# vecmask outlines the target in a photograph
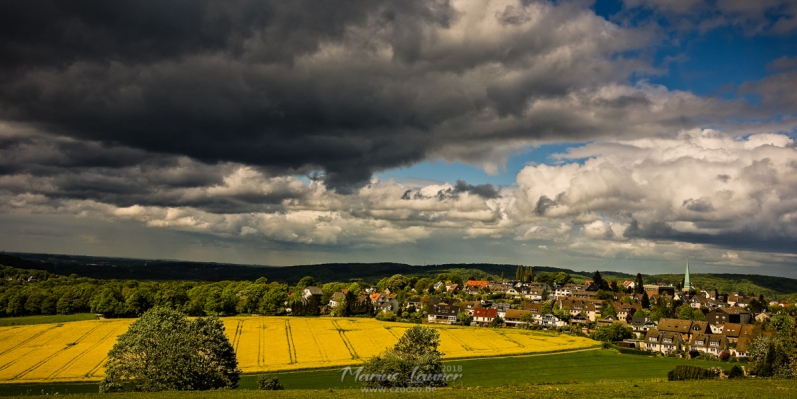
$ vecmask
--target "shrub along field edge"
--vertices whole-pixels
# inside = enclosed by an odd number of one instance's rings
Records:
[[[77,321],[92,320],[97,320],[98,318],[95,314],[89,313],[75,313],[77,314],[61,315],[45,315],[31,316],[9,317],[0,318],[0,327],[23,325],[29,325],[55,323],[61,323]]]

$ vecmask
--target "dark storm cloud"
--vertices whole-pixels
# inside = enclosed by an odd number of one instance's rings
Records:
[[[91,200],[123,207],[136,205],[153,206],[190,206],[211,212],[236,213],[267,210],[287,199],[302,198],[304,193],[278,186],[271,187],[269,192],[257,192],[257,183],[248,191],[239,189],[212,196],[201,190],[224,185],[224,177],[234,172],[239,166],[228,164],[206,164],[183,157],[149,154],[143,151],[130,148],[29,133],[21,134],[0,135],[0,178],[0,189],[12,194],[32,193],[59,199]]]
[[[425,26],[445,27],[455,15],[445,2],[379,1],[330,2],[188,1],[169,2],[139,1],[65,3],[57,1],[3,2],[0,7],[0,50],[3,54],[0,111],[8,119],[37,123],[56,133],[107,143],[119,143],[151,152],[181,154],[209,162],[230,160],[273,168],[284,173],[300,173],[315,168],[324,168],[329,185],[343,187],[369,179],[373,169],[402,165],[422,159],[426,152],[422,131],[435,122],[414,117],[401,95],[375,102],[367,98],[376,81],[357,85],[358,76],[320,76],[332,84],[320,85],[319,76],[305,76],[291,67],[297,57],[318,51],[322,44],[339,41],[350,25],[379,30],[390,24],[389,40],[397,58],[410,62],[417,60]]]
[[[665,222],[655,221],[641,225],[637,220],[633,220],[623,234],[627,238],[642,238],[657,241],[661,240],[711,245],[727,249],[780,252],[785,253],[792,253],[797,246],[797,238],[790,236],[773,234],[769,232],[753,230],[733,231],[727,231],[716,234],[681,232],[674,229]]]
[[[692,126],[695,118],[705,119],[715,105],[705,103],[697,116],[689,101],[671,102],[685,110],[656,106],[648,94],[636,89],[617,97],[601,86],[623,81],[633,71],[650,69],[643,63],[615,55],[647,45],[650,35],[612,26],[579,5],[519,2],[481,15],[477,7],[470,22],[447,1],[169,1],[71,2],[67,1],[0,2],[0,119],[28,124],[46,132],[154,154],[183,155],[208,164],[231,162],[255,166],[274,174],[304,174],[322,170],[326,184],[345,193],[367,181],[374,171],[404,166],[432,157],[479,163],[503,157],[501,142],[520,147],[542,139],[576,140],[633,130],[634,125],[653,135],[677,127]],[[474,29],[485,29],[483,37],[459,39]],[[718,114],[733,114],[735,107],[722,107]],[[529,106],[542,101],[538,110]]]
[[[462,180],[457,180],[454,190],[455,193],[461,193],[465,192],[476,195],[486,199],[494,199],[499,197],[499,194],[492,184],[472,185]]]
[[[706,212],[713,211],[714,208],[710,200],[702,199],[688,199],[683,202],[683,206],[687,209],[691,211],[698,212]]]

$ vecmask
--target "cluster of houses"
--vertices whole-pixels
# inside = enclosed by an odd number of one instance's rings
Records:
[[[754,325],[735,322],[722,322],[698,321],[674,319],[660,319],[655,328],[647,329],[643,340],[625,340],[626,346],[636,346],[640,349],[667,354],[679,351],[696,351],[717,356],[726,351],[730,356],[747,357],[749,348],[751,342]],[[718,317],[725,309],[721,309],[717,311]],[[723,316],[732,316],[732,312]]]
[[[638,333],[638,339],[625,341],[623,345],[654,352],[669,353],[692,350],[717,355],[725,351],[734,356],[746,357],[753,321],[767,319],[768,313],[752,314],[748,307],[752,299],[739,293],[724,297],[705,291],[695,292],[692,288],[677,291],[675,287],[657,284],[645,285],[643,289],[652,303],[662,297],[679,300],[704,313],[706,321],[696,321],[664,318],[656,322],[644,317],[633,317],[641,307],[643,294],[612,293],[613,297],[597,299],[599,288],[590,280],[582,284],[567,284],[555,286],[537,282],[470,280],[460,286],[438,282],[436,290],[451,292],[504,294],[505,300],[485,300],[467,301],[430,297],[423,299],[415,297],[399,303],[397,296],[388,290],[380,292],[374,287],[360,295],[359,301],[368,301],[380,312],[425,311],[427,323],[454,324],[460,322],[462,313],[468,314],[472,325],[489,325],[498,320],[504,327],[523,327],[531,325],[546,329],[556,329],[568,326],[590,333],[590,329],[619,322]],[[332,296],[328,306],[337,306],[346,295],[339,291]],[[606,300],[614,309],[613,315],[606,317],[600,314]],[[624,281],[623,288],[634,290],[635,281]],[[558,309],[557,315],[550,309]],[[562,314],[565,309],[569,317]]]

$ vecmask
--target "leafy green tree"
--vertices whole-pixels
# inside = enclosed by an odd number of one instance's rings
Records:
[[[641,273],[638,273],[636,277],[634,289],[635,294],[641,294],[645,292],[644,289],[644,284],[643,279]]]
[[[791,371],[788,368],[788,356],[777,337],[768,335],[762,335],[755,338],[750,346],[750,360],[753,366],[752,370],[755,375],[763,377],[790,375]]]
[[[458,323],[461,325],[466,326],[470,326],[471,322],[472,322],[472,318],[468,313],[463,311],[459,313],[458,318]]]
[[[125,315],[125,306],[124,299],[118,288],[111,285],[103,285],[93,295],[90,303],[92,313],[99,313],[104,315],[107,317],[115,317]]]
[[[641,301],[641,306],[645,309],[649,309],[651,305],[649,297],[646,291],[643,291]]]
[[[596,294],[596,299],[603,300],[611,300],[614,298],[614,294],[612,291],[606,290],[599,290]]]
[[[544,315],[549,314],[547,313],[552,313],[553,309],[553,303],[549,301],[546,301],[543,305],[541,310],[541,314]]]
[[[387,280],[385,284],[385,288],[389,289],[391,292],[395,293],[400,291],[404,289],[407,284],[409,283],[407,278],[400,274],[396,274],[389,278]]]
[[[125,300],[124,308],[127,315],[138,316],[142,314],[151,307],[151,303],[143,291],[137,288],[133,288],[128,294]]]
[[[202,390],[237,387],[241,371],[237,367],[237,360],[234,350],[224,332],[223,322],[216,318],[198,318],[190,322],[184,314],[174,310],[157,307],[146,312],[129,327],[128,331],[118,337],[118,341],[110,352],[106,364],[106,376],[100,384],[100,392],[139,391],[150,392],[172,390]]]
[[[592,338],[599,341],[612,342],[622,341],[624,339],[631,338],[633,335],[633,331],[629,328],[624,326],[620,323],[613,323],[610,325],[600,327],[593,333]]]
[[[608,282],[603,279],[599,271],[596,270],[593,275],[593,283],[597,286],[599,290],[609,290],[609,287]]]
[[[602,318],[611,317],[617,318],[617,313],[615,308],[611,302],[609,301],[603,301],[599,310]]]
[[[681,306],[678,310],[678,318],[682,320],[692,320],[693,316],[693,311],[691,307],[686,304]]]
[[[572,317],[572,316],[570,312],[570,308],[566,306],[563,307],[555,310],[554,313],[557,317],[564,321],[569,321]]]
[[[396,379],[373,379],[365,382],[366,386],[375,387],[446,386],[445,380],[438,378],[418,379],[417,376],[443,376],[442,353],[437,350],[440,343],[439,331],[431,328],[419,326],[415,326],[408,329],[393,348],[366,361],[363,367],[363,374],[398,375]],[[416,379],[411,379],[414,374]]]
[[[285,313],[285,306],[284,304],[287,299],[287,286],[278,284],[272,284],[267,292],[263,296],[260,308],[260,313],[267,315],[277,315]]]
[[[306,276],[299,280],[297,284],[297,288],[302,289],[303,289],[309,286],[313,286],[317,285],[313,277],[309,276]]]
[[[561,285],[567,284],[572,282],[572,276],[569,274],[565,272],[560,272],[556,273],[553,279],[554,283]]]
[[[535,321],[534,316],[532,313],[528,312],[528,313],[521,314],[520,321],[523,322],[522,327],[526,329],[528,329],[532,327]]]

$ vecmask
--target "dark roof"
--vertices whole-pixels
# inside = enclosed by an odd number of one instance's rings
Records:
[[[441,305],[439,306],[435,306],[431,312],[430,310],[430,314],[438,316],[455,316],[459,314],[460,308],[456,306],[446,305]]]

